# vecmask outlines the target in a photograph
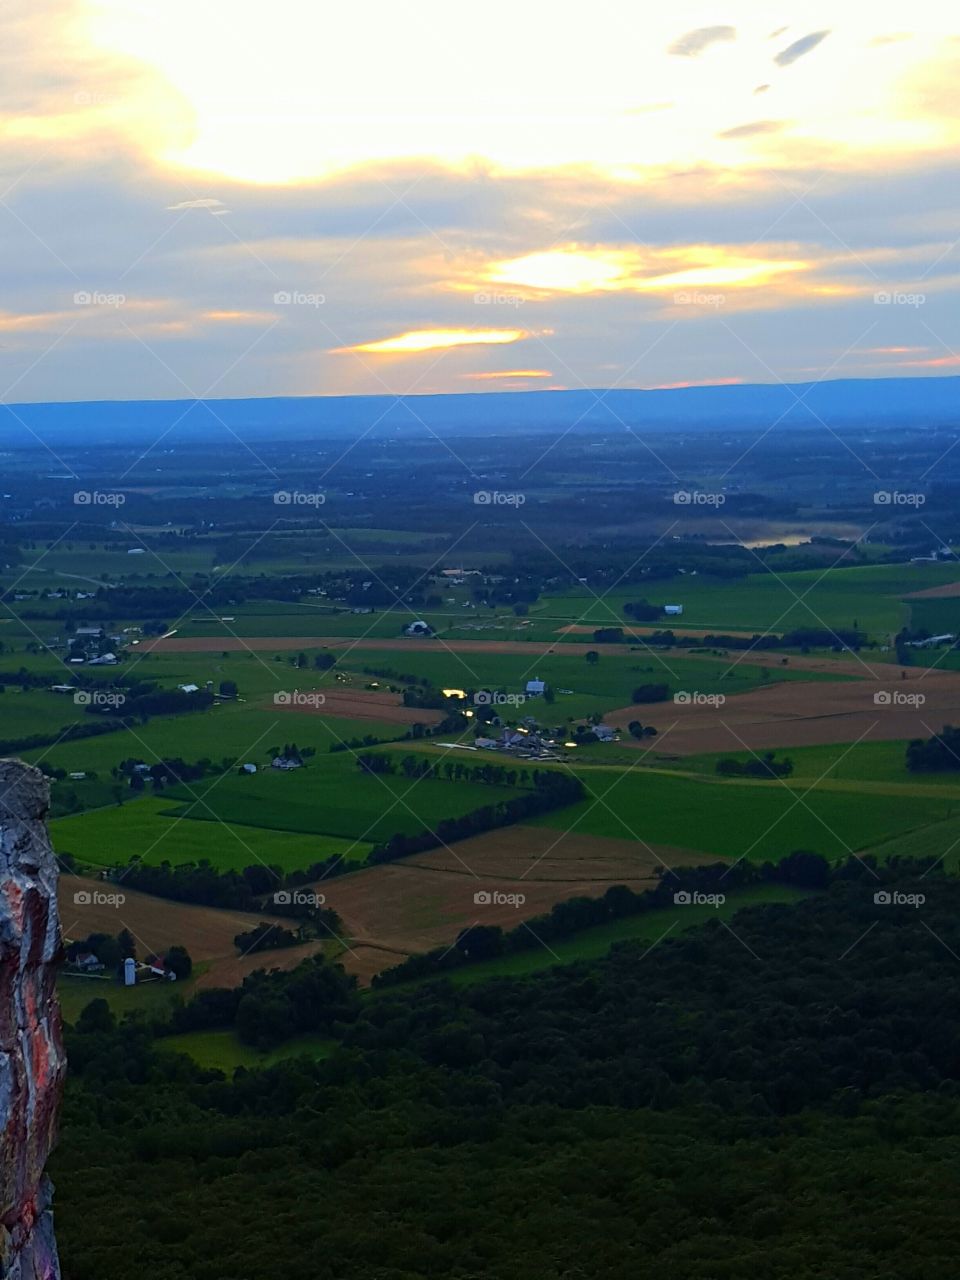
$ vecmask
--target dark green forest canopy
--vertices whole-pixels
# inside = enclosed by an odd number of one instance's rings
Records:
[[[953,1279],[960,1233],[953,1206],[960,1183],[960,923],[960,883],[930,875],[898,889],[925,897],[920,907],[875,902],[871,880],[843,883],[795,906],[759,906],[661,945],[621,943],[606,960],[460,989],[441,982],[370,997],[334,1028],[343,1047],[325,1062],[302,1060],[225,1080],[157,1047],[146,1026],[91,1017],[70,1038],[72,1068],[61,1148],[54,1163],[61,1248],[68,1280],[113,1280],[147,1273],[155,1280],[343,1280],[406,1280],[422,1276],[540,1280],[656,1275],[667,1280]]]

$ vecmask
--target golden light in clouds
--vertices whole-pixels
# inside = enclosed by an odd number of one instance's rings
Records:
[[[442,0],[419,0],[415,6],[321,4],[311,0],[163,0],[80,0],[87,33],[98,49],[140,66],[169,92],[166,112],[153,105],[137,122],[136,143],[164,162],[253,183],[302,183],[361,168],[408,162],[504,172],[586,166],[616,178],[638,180],[656,171],[715,166],[726,169],[781,162],[791,147],[909,153],[919,147],[942,146],[956,131],[945,102],[922,114],[906,111],[897,91],[929,61],[954,24],[950,5],[920,6],[922,29],[909,41],[875,45],[905,16],[894,0],[787,1],[788,42],[818,29],[831,32],[819,46],[787,68],[773,62],[783,43],[770,40],[770,7],[761,0],[741,0],[735,10],[736,38],[687,57],[670,54],[678,39],[709,16],[694,5],[655,8],[619,0],[595,0],[587,21],[572,0],[488,0],[483,9]],[[757,133],[756,86],[767,83],[763,113],[772,127]],[[173,141],[169,117],[183,110],[188,124],[178,119]]]
[[[637,255],[628,251],[601,249],[586,251],[574,249],[554,250],[535,252],[523,257],[494,264],[488,271],[487,279],[493,283],[511,284],[538,290],[577,293],[630,287],[630,276],[636,265]]]
[[[497,329],[479,330],[459,329],[412,330],[390,338],[334,349],[333,354],[365,353],[374,354],[414,354],[434,350],[475,345],[496,345],[513,343],[532,336],[528,331],[517,329]]]
[[[653,292],[681,287],[754,286],[763,284],[783,274],[807,270],[814,264],[790,258],[751,257],[724,246],[693,245],[675,249],[650,250],[598,248],[593,249],[571,248],[554,249],[496,263],[487,268],[485,279],[490,282],[545,292],[590,293],[609,291]]]

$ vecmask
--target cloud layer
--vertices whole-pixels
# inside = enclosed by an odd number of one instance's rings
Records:
[[[619,1],[600,0],[585,24],[579,6],[494,0],[479,28],[471,11],[425,0],[415,24],[335,14],[313,40],[319,7],[302,0],[277,0],[269,14],[251,0],[153,6],[139,0],[46,0],[5,23],[0,53],[0,241],[5,283],[0,322],[0,390],[6,400],[87,399],[676,384],[939,372],[958,364],[954,90],[960,47],[930,22],[910,33],[892,6],[795,4],[792,23],[774,32],[761,4],[737,6],[737,25],[697,26],[693,5],[655,16]]]

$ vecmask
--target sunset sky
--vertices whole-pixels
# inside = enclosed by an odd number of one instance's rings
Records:
[[[0,385],[5,401],[624,387],[960,373],[956,84],[960,74],[960,25],[948,3],[814,2],[645,5],[620,0],[447,3],[332,5],[321,0],[15,0],[2,19],[0,102]]]

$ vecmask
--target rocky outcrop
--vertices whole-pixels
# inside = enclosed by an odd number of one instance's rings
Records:
[[[18,761],[0,760],[0,1277],[4,1280],[60,1280],[51,1206],[52,1188],[43,1171],[55,1141],[65,1065],[55,981],[61,953],[61,938],[56,896],[57,866],[44,824],[49,801],[47,783],[39,771]]]

